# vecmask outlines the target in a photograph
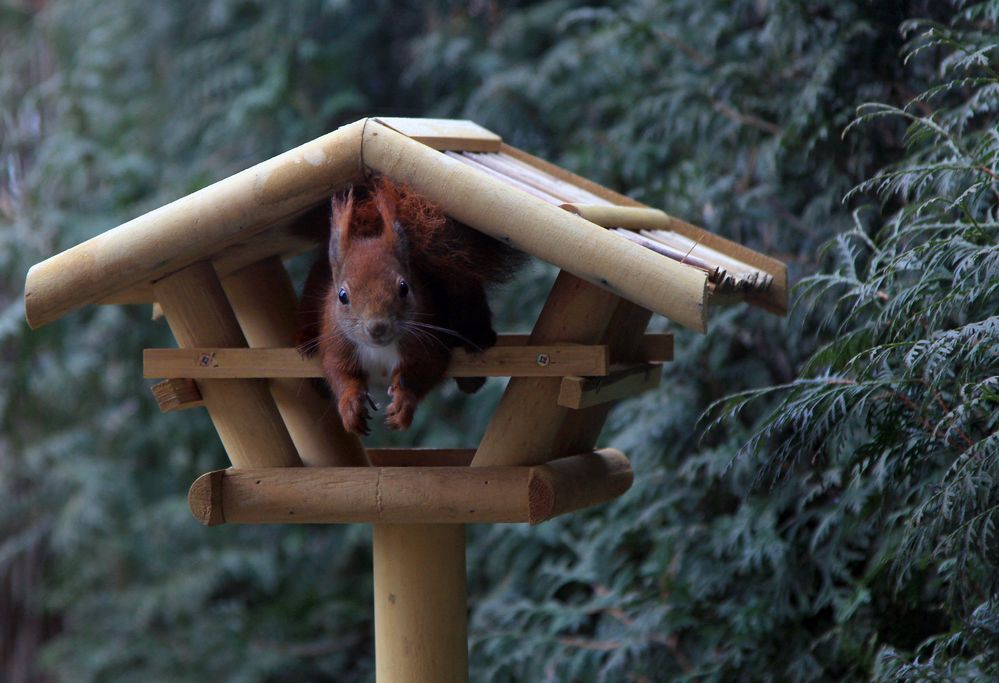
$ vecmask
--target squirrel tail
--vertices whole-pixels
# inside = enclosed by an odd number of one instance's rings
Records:
[[[485,285],[507,282],[526,261],[527,255],[503,242],[447,217],[440,208],[428,199],[383,177],[375,179],[375,196],[371,203],[389,201],[394,205],[396,216],[405,230],[411,254],[420,254],[420,265],[444,279],[452,281],[473,280]]]

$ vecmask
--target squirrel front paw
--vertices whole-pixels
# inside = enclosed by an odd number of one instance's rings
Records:
[[[341,396],[337,404],[342,422],[347,431],[360,435],[367,435],[371,432],[368,423],[369,416],[367,395],[363,392],[354,392]]]
[[[419,401],[409,392],[401,389],[397,387],[393,387],[392,394],[392,401],[386,410],[386,424],[391,428],[397,430],[404,430],[409,428],[412,422],[415,411]]]

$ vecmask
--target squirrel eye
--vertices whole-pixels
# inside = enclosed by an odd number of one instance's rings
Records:
[[[400,280],[399,289],[399,294],[400,298],[405,298],[409,292],[409,286],[404,280]]]
[[[349,298],[347,293],[345,289],[341,288],[338,294],[338,298],[341,304],[346,305],[349,303]]]

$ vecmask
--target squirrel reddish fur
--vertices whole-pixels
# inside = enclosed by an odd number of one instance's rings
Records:
[[[328,254],[314,263],[303,292],[299,323],[299,344],[307,354],[318,353],[345,427],[356,434],[368,434],[369,380],[385,380],[391,400],[386,412],[386,424],[393,429],[409,428],[417,405],[444,377],[455,346],[476,353],[492,346],[497,342],[485,288],[507,280],[524,260],[524,254],[492,238],[446,217],[441,210],[427,199],[382,177],[332,200]],[[472,394],[484,384],[484,378],[457,378],[459,389]]]

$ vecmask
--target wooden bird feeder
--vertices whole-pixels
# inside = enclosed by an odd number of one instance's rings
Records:
[[[661,364],[672,358],[672,336],[644,333],[652,312],[704,333],[710,305],[744,302],[778,314],[787,312],[787,276],[784,264],[600,186],[506,144],[498,136],[469,121],[369,118],[346,126],[128,222],[34,266],[26,276],[26,319],[34,329],[87,304],[155,303],[162,310],[180,348],[144,350],[145,377],[167,378],[152,389],[163,411],[206,407],[233,467],[204,474],[190,488],[192,514],[203,523],[372,523],[373,527],[377,680],[386,683],[467,681],[465,557],[464,523],[537,522],[613,499],[630,488],[633,473],[625,456],[615,449],[593,449],[612,402],[658,386]],[[282,259],[317,245],[294,228],[296,218],[375,171],[428,197],[452,217],[562,269],[530,335],[501,335],[497,346],[477,355],[455,352],[451,376],[507,376],[511,379],[479,446],[468,450],[365,449],[307,378],[322,376],[316,361],[303,359],[293,345],[297,299]]]

